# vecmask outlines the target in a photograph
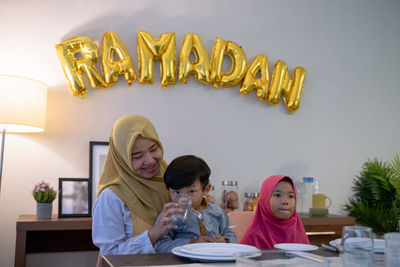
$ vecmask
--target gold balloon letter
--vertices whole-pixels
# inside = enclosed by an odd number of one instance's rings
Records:
[[[98,54],[98,48],[94,41],[86,37],[78,37],[60,43],[55,46],[59,60],[60,60],[64,72],[68,80],[74,96],[83,96],[86,94],[87,90],[81,76],[81,72],[86,72],[91,85],[93,88],[102,87],[107,87],[102,77],[96,69],[95,64],[97,62]]]
[[[284,100],[290,114],[299,108],[301,95],[303,88],[304,82],[306,75],[306,71],[305,69],[301,67],[297,67],[294,71],[291,86],[288,94],[285,94]]]
[[[253,61],[247,69],[247,70],[239,90],[241,94],[246,94],[250,93],[254,89],[256,89],[257,95],[260,100],[264,101],[267,96],[268,89],[269,83],[269,79],[268,60],[266,55],[260,53]],[[260,78],[255,77],[259,71],[260,75]]]
[[[210,78],[215,88],[219,86],[229,87],[234,86],[239,83],[245,74],[246,68],[246,57],[241,47],[236,44],[232,42],[217,38],[213,49],[210,66]],[[222,73],[223,60],[225,55],[229,56],[231,58],[232,64],[230,71],[227,73]]]
[[[117,82],[118,78],[118,75],[124,75],[125,79],[127,80],[129,85],[136,80],[136,77],[133,64],[130,56],[127,50],[117,34],[112,32],[108,32],[104,34],[102,48],[102,52],[101,62],[106,84],[109,86]],[[114,52],[118,55],[119,61],[114,62]]]
[[[197,80],[208,85],[209,81],[209,61],[206,49],[205,49],[201,40],[197,34],[186,34],[186,36],[180,52],[178,67],[178,79],[182,82],[186,83],[189,76],[193,74],[195,75]],[[190,61],[190,53],[193,52],[195,57],[194,63]]]
[[[155,39],[147,32],[142,31],[138,31],[138,42],[137,46],[139,58],[139,81],[142,83],[153,83],[153,60],[161,60],[160,68],[161,74],[161,86],[166,87],[170,84],[176,84],[175,73],[175,33],[166,33],[161,35],[159,39]]]
[[[285,62],[279,60],[276,64],[273,71],[271,82],[270,89],[267,96],[267,102],[272,105],[276,104],[279,102],[282,91],[284,95],[283,98],[286,105],[289,113],[291,113],[298,109],[305,78],[306,72],[304,68],[300,67],[295,68],[292,81],[289,75],[287,66]]]

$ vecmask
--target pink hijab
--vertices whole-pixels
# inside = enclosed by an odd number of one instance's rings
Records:
[[[242,244],[246,244],[254,246],[260,249],[272,249],[274,244],[281,243],[300,243],[309,244],[309,241],[307,237],[301,220],[296,210],[289,219],[278,219],[272,212],[270,206],[270,200],[273,190],[280,181],[287,176],[281,175],[275,175],[266,179],[263,183],[255,214],[240,242]],[[296,200],[297,202],[296,188],[292,180],[292,183]]]

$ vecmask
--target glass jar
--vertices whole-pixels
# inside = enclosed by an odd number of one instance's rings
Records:
[[[245,196],[245,200],[243,206],[243,211],[255,211],[257,207],[259,195],[259,193],[255,192],[247,192],[243,195]]]
[[[236,209],[239,208],[239,200],[238,187],[238,183],[237,181],[227,180],[223,180],[222,183],[223,186],[223,190],[221,200],[221,208],[227,213]]]

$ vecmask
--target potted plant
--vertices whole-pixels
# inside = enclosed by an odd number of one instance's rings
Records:
[[[400,221],[400,160],[397,153],[392,162],[388,163],[374,159],[373,161],[369,160],[363,164],[361,172],[353,181],[353,187],[354,195],[348,199],[348,203],[344,206],[350,216],[355,217],[357,223],[366,226],[371,227],[374,233],[378,236],[388,232],[396,232],[400,231],[399,225]]]
[[[32,191],[33,196],[37,203],[37,210],[36,214],[38,219],[47,219],[51,218],[52,212],[52,203],[56,197],[57,196],[57,192],[50,186],[50,184],[43,181],[39,182],[41,183],[35,184],[35,185]]]

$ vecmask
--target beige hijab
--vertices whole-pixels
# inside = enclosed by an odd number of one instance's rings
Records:
[[[142,116],[138,115],[131,115],[120,118],[116,121],[113,127],[109,140],[109,149],[99,181],[97,197],[106,188],[110,188],[128,207],[132,215],[133,231],[133,236],[138,235],[154,225],[158,215],[163,210],[163,204],[170,201],[169,195],[164,183],[163,177],[167,164],[163,160],[159,174],[150,179],[143,178],[133,171],[131,154],[133,145],[138,136],[150,139],[158,143],[161,149],[163,149],[155,129],[151,122]]]

